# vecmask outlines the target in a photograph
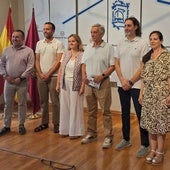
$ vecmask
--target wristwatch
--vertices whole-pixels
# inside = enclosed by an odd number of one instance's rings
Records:
[[[103,73],[102,76],[104,78],[107,76]]]
[[[23,77],[19,77],[21,81],[25,80],[27,78]]]

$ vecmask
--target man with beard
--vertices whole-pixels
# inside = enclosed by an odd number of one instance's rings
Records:
[[[122,126],[123,138],[120,142],[120,143],[116,145],[116,150],[120,150],[128,147],[131,146],[130,137],[130,103],[132,97],[139,124],[140,125],[141,110],[141,106],[138,101],[138,99],[140,91],[141,82],[140,81],[140,77],[142,65],[142,57],[147,53],[149,49],[148,45],[141,37],[141,29],[139,21],[135,18],[134,17],[130,17],[125,20],[125,25],[124,29],[125,33],[125,38],[118,44],[117,48],[117,52],[115,60],[115,64],[116,72],[118,76],[119,79],[117,83],[118,87],[118,91],[120,100],[122,115]],[[149,141],[148,140],[148,135],[147,131],[141,128],[140,129],[141,145],[137,153],[137,157],[141,157],[145,156],[148,152]]]
[[[55,31],[55,26],[54,24],[50,22],[46,22],[44,25],[43,32],[45,38],[44,39],[37,42],[36,49],[36,68],[38,76],[38,89],[40,98],[40,102],[42,114],[42,117],[41,124],[33,130],[36,132],[39,132],[49,127],[49,93],[51,98],[52,106],[52,119],[54,127],[53,132],[58,134],[59,130],[59,111],[60,107],[59,102],[59,93],[55,90],[56,86],[57,78],[57,73],[60,66],[60,60],[64,51],[64,48],[62,43],[53,36]]]

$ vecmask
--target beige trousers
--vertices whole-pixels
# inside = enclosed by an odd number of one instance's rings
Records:
[[[94,88],[87,85],[86,84],[85,91],[85,95],[87,104],[88,112],[88,116],[87,129],[89,134],[93,136],[97,136],[97,121],[98,107],[98,103],[99,103],[102,110],[103,118],[104,129],[105,133],[105,137],[111,137],[113,136],[112,131],[112,118],[110,109],[111,103],[111,94],[110,79],[108,78],[102,82],[99,90]]]

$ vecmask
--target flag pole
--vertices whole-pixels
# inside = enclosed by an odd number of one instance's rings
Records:
[[[11,2],[11,0],[10,1],[9,7],[11,8],[12,7]]]

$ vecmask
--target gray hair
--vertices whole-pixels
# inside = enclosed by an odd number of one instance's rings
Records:
[[[91,26],[94,27],[99,27],[100,32],[104,35],[105,31],[105,30],[104,26],[98,23]]]

